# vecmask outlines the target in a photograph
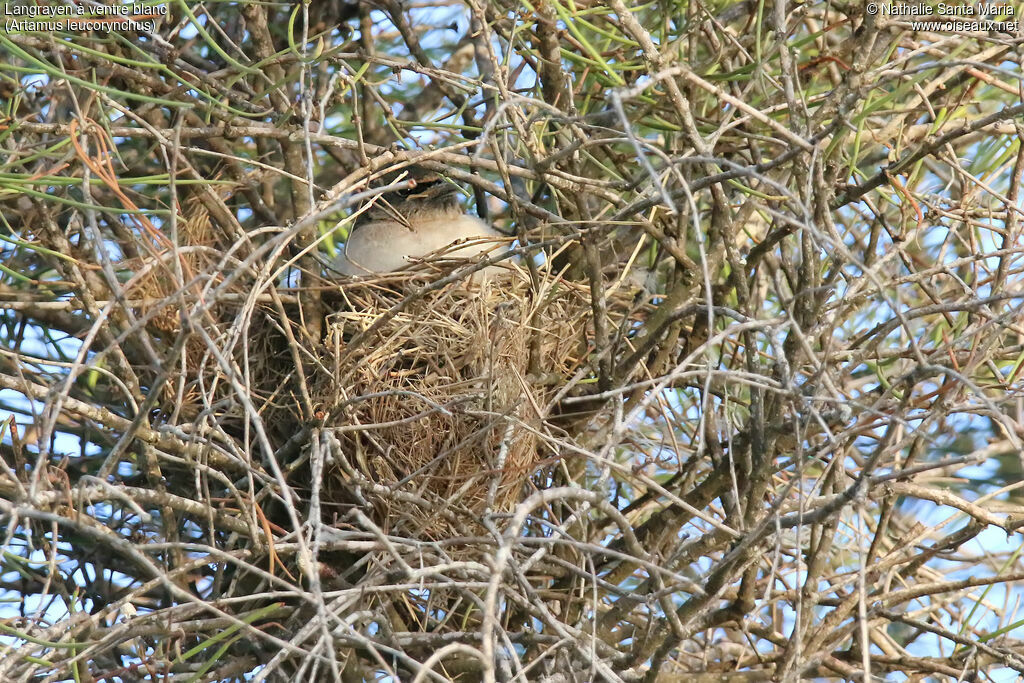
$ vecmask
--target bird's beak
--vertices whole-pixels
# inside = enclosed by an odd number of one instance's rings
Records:
[[[422,185],[422,189],[407,195],[407,199],[425,199],[430,200],[443,198],[460,193],[459,187],[453,183],[447,182],[443,180],[437,180],[428,184],[426,183]]]

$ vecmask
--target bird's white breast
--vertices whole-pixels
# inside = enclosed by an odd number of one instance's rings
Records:
[[[357,227],[350,236],[343,251],[335,261],[336,269],[346,275],[361,275],[394,271],[407,266],[410,262],[442,249],[459,240],[486,238],[499,238],[504,236],[478,218],[464,214],[413,221],[413,228],[399,222],[383,220],[371,222]],[[483,242],[453,249],[446,256],[466,258],[494,248],[494,242]]]

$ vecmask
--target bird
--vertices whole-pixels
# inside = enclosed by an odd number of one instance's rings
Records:
[[[450,257],[468,258],[493,249],[496,241],[508,237],[479,218],[465,213],[458,200],[459,187],[436,175],[431,175],[414,181],[412,187],[383,195],[358,219],[342,249],[332,264],[334,269],[344,275],[355,276],[384,273],[401,270],[415,261],[460,241],[473,242],[450,250],[443,255]]]

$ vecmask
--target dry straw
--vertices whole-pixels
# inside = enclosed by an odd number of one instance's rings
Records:
[[[582,288],[547,272],[533,285],[527,272],[511,265],[501,273],[469,286],[460,282],[432,291],[414,274],[342,284],[344,309],[331,315],[322,366],[332,368],[313,388],[314,402],[324,406],[340,438],[340,448],[326,474],[331,475],[327,498],[339,503],[354,503],[353,487],[360,487],[383,530],[398,535],[437,540],[454,536],[477,536],[484,530],[479,521],[484,513],[509,512],[528,491],[530,478],[557,453],[545,449],[539,436],[557,385],[538,381],[541,377],[570,375],[579,363],[580,343],[585,337],[590,308]],[[347,344],[357,336],[362,342],[352,351]]]

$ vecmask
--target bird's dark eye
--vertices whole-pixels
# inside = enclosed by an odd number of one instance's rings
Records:
[[[398,191],[397,195],[403,199],[407,199],[428,196],[432,190],[444,184],[444,180],[439,179],[418,180],[415,185]]]

